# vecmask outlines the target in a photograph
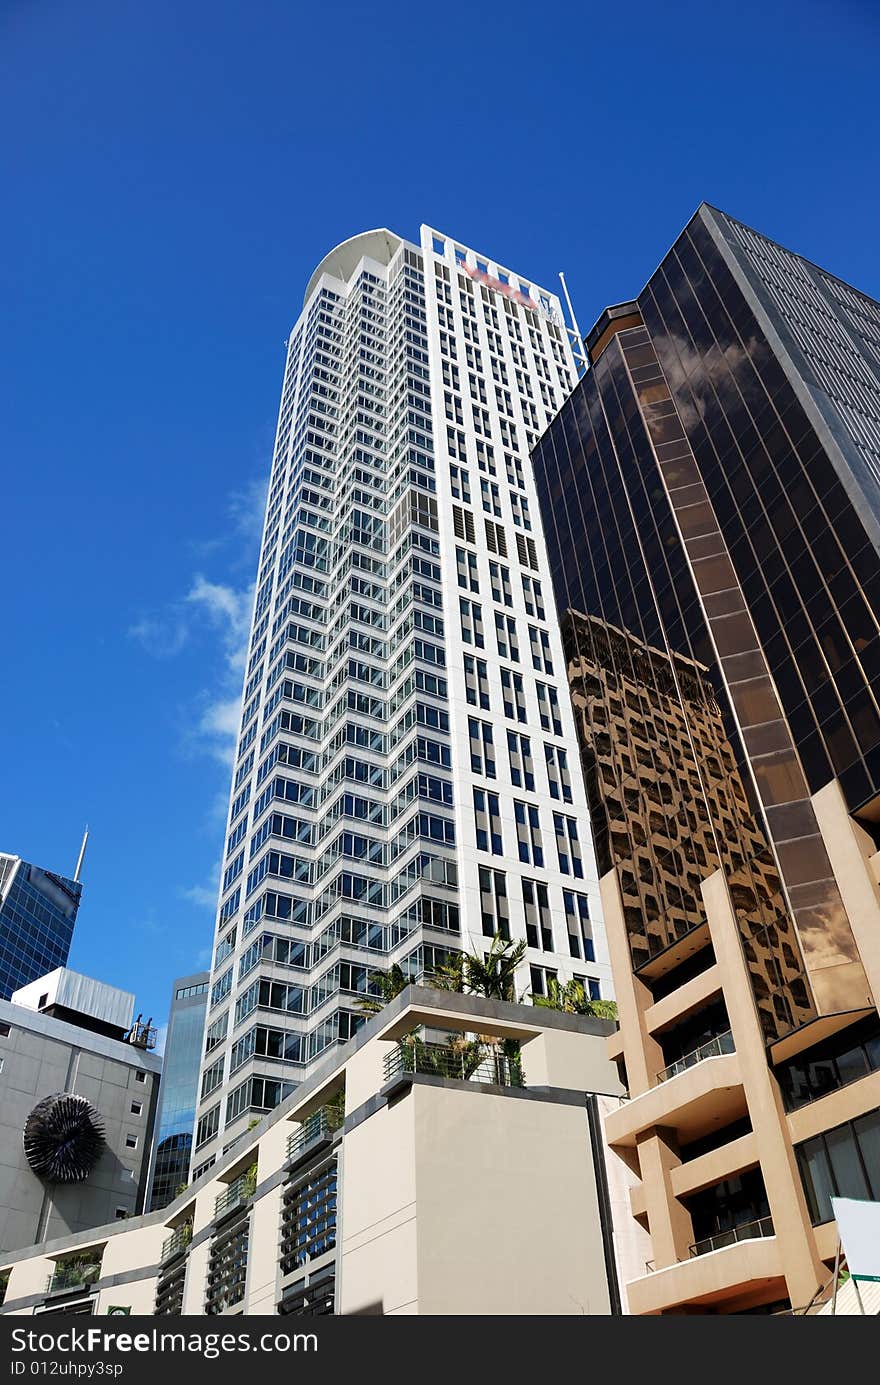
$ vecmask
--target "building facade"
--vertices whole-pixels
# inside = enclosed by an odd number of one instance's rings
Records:
[[[294,1093],[162,1212],[32,1248],[6,1260],[3,1314],[105,1314],[113,1308],[160,1316],[237,1314],[348,1315],[608,1314],[619,1311],[616,1264],[644,1254],[633,1222],[615,1235],[613,1213],[626,1189],[625,1165],[603,1157],[600,1117],[621,1090],[605,1044],[613,1023],[410,986],[343,1047],[333,1048]],[[441,1043],[414,1042],[415,1031],[445,1035]],[[520,1064],[501,1057],[519,1048]],[[480,1034],[479,1052],[465,1036]]]
[[[82,883],[31,864],[14,855],[0,852],[0,998],[8,1000],[14,991],[67,962],[82,889]]]
[[[149,1035],[142,1026],[132,1026],[134,996],[62,968],[15,993],[12,1001],[0,1000],[0,1247],[4,1253],[138,1214],[143,1210],[161,1063],[148,1047]]]
[[[528,454],[575,381],[575,366],[558,299],[496,263],[423,226],[419,247],[381,229],[338,245],[316,268],[289,343],[260,560],[222,873],[193,1165],[200,1175],[253,1119],[286,1098],[326,1047],[351,1037],[361,1020],[356,1001],[371,987],[370,972],[399,964],[410,977],[430,969],[456,948],[482,949],[494,934],[526,939],[529,951],[518,994],[543,990],[550,976],[581,977],[589,993],[609,995],[609,971],[577,744]]]
[[[162,1078],[153,1145],[152,1163],[146,1209],[155,1210],[166,1206],[175,1195],[180,1185],[188,1183],[210,976],[210,972],[201,972],[176,979],[173,984],[162,1066]]]
[[[637,299],[607,310],[587,338],[591,367],[533,454],[591,809],[621,1029],[615,1043],[632,1098],[607,1120],[607,1137],[640,1177],[631,1210],[652,1237],[652,1269],[628,1285],[630,1307],[637,1312],[731,1312],[806,1305],[827,1278],[837,1243],[829,1197],[880,1198],[880,894],[880,526],[880,305],[741,224],[703,205]]]

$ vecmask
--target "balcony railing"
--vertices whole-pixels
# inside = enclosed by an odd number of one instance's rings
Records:
[[[287,1159],[296,1157],[311,1145],[324,1137],[332,1134],[341,1124],[341,1119],[337,1119],[335,1115],[331,1115],[325,1107],[302,1122],[299,1128],[290,1135],[287,1146]]]
[[[66,1263],[60,1262],[56,1264],[55,1268],[48,1281],[47,1292],[52,1293],[89,1285],[93,1283],[100,1277],[101,1263],[93,1261],[76,1261]]]
[[[676,1076],[706,1059],[715,1056],[735,1053],[735,1048],[732,1034],[729,1030],[710,1040],[691,1052],[674,1061],[656,1075],[659,1084]]]
[[[240,1204],[246,1203],[256,1190],[256,1167],[248,1170],[233,1181],[224,1193],[218,1196],[215,1203],[215,1218],[224,1214]]]
[[[386,1082],[403,1073],[417,1073],[478,1083],[514,1087],[525,1087],[525,1081],[520,1062],[497,1050],[486,1051],[482,1046],[469,1045],[458,1051],[448,1046],[421,1044],[400,1044],[385,1055],[384,1066]]]
[[[184,1249],[192,1240],[193,1228],[191,1222],[185,1222],[174,1231],[172,1235],[163,1242],[160,1258],[160,1263],[165,1261]]]
[[[771,1237],[775,1234],[771,1217],[767,1216],[757,1220],[737,1226],[704,1239],[690,1246],[690,1256],[694,1257],[750,1239]]]

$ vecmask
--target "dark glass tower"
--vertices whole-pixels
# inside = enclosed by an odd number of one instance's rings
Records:
[[[799,1126],[783,1109],[803,1083],[825,1102],[828,1129],[845,1110],[827,1095],[847,1087],[847,1115],[860,1099],[852,1083],[880,1065],[876,996],[880,987],[880,904],[877,896],[880,785],[880,304],[704,204],[637,299],[605,311],[587,340],[592,365],[533,454],[588,786],[631,1101],[609,1125],[610,1142],[641,1165],[645,1203],[638,1215],[650,1229],[661,1266],[691,1255],[696,1268],[634,1290],[637,1312],[701,1304],[699,1255],[716,1234],[739,1238],[743,1216],[777,1228],[762,1290],[733,1269],[725,1307],[811,1292],[823,1274],[830,1203],[813,1193],[816,1178],[844,1196],[880,1196],[880,1151],[845,1133],[838,1168],[806,1170]],[[723,1056],[729,1072],[725,1095],[683,1115],[675,1106],[676,1062]],[[725,1179],[693,1189],[683,1168],[704,1152],[707,1140],[731,1150]],[[729,1180],[749,1173],[749,1198],[736,1199]],[[861,1110],[877,1107],[868,1078]],[[654,1090],[665,1082],[672,1088],[668,1104]],[[746,1154],[733,1149],[748,1134]]]
[[[201,972],[176,979],[173,986],[164,1053],[161,1087],[156,1121],[150,1187],[146,1203],[147,1210],[157,1210],[173,1200],[181,1184],[186,1184],[189,1177],[198,1089],[198,1081],[207,1008],[210,972]]]
[[[17,989],[67,963],[82,890],[81,882],[44,870],[13,855],[0,853],[0,998],[8,999]]]

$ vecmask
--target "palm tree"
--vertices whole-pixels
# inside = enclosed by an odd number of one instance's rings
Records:
[[[436,969],[428,979],[432,985],[440,989],[451,990],[506,1001],[515,1001],[516,972],[525,955],[526,942],[503,938],[501,934],[495,934],[488,953],[483,957],[476,953],[460,952],[453,955],[446,964]]]
[[[546,995],[531,993],[532,1002],[536,1006],[572,1014],[576,1014],[605,1019],[617,1020],[618,1015],[616,1002],[600,999],[594,999],[588,995],[581,981],[574,979],[562,984],[555,978],[548,978]]]
[[[516,974],[526,952],[526,941],[516,941],[495,933],[485,958],[477,953],[454,953],[445,965],[435,970],[429,980],[436,988],[481,996],[485,998],[512,1002],[516,1001]],[[505,1064],[509,1082],[520,1086],[523,1081],[520,1041],[513,1039],[500,1040],[494,1036],[479,1035],[468,1056],[475,1071],[485,1054],[491,1054],[498,1070],[498,1081],[504,1081]]]
[[[378,1014],[393,999],[404,990],[409,983],[409,979],[398,964],[394,964],[389,971],[370,971],[369,980],[378,990],[378,994],[368,994],[359,997],[355,1003],[362,1012],[369,1015]]]

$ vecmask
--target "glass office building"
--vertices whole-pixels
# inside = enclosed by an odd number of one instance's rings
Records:
[[[9,999],[14,991],[67,963],[82,890],[82,883],[23,861],[17,856],[0,852],[0,998]]]
[[[633,1099],[607,1123],[610,1142],[642,1172],[633,1214],[651,1231],[655,1272],[630,1287],[634,1311],[746,1311],[807,1302],[826,1275],[836,1245],[827,1191],[871,1197],[880,1173],[875,1120],[880,1037],[875,1000],[880,981],[880,304],[733,219],[703,205],[637,298],[605,311],[587,338],[591,367],[533,454],[594,823],[602,896],[621,1022],[617,1049]],[[703,1254],[724,1249],[709,1272]]]
[[[176,1196],[179,1186],[188,1182],[192,1149],[199,1076],[210,973],[202,972],[176,979],[173,985],[164,1053],[159,1102],[156,1118],[150,1186],[145,1208],[152,1211],[165,1206]]]
[[[327,1047],[350,1038],[364,1018],[357,1003],[372,986],[371,972],[397,965],[414,978],[462,948],[483,952],[494,934],[525,940],[528,952],[516,993],[542,992],[552,977],[581,979],[587,992],[609,996],[609,975],[583,781],[528,454],[576,381],[575,363],[557,298],[510,269],[425,226],[418,246],[382,229],[356,236],[326,255],[307,285],[302,313],[290,335],[258,576],[221,883],[193,1167],[199,1174],[262,1113],[279,1104]]]

